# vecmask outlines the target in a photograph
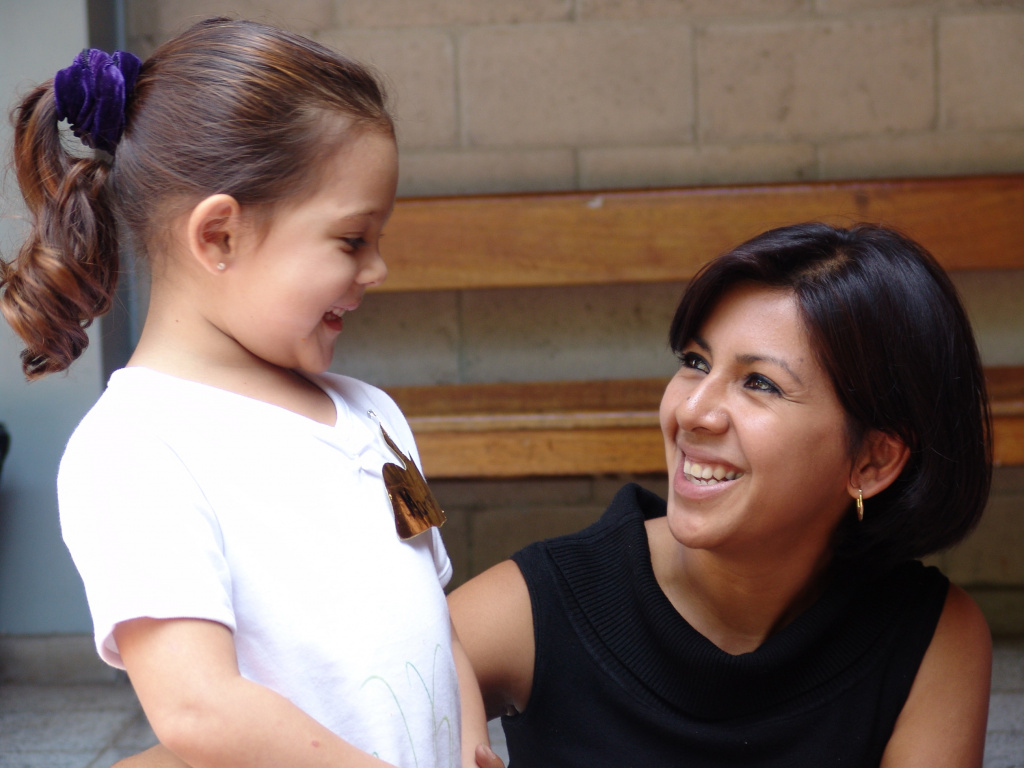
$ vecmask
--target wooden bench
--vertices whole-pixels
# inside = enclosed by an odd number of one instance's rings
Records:
[[[424,291],[685,281],[707,260],[767,228],[814,219],[845,225],[864,220],[894,226],[923,243],[949,271],[1024,269],[1024,175],[995,175],[982,177],[805,183],[749,186],[407,199],[399,200],[387,231],[388,291]],[[665,459],[656,415],[665,379],[465,384],[387,388],[410,418],[428,478],[506,477],[663,472]],[[1024,465],[1024,367],[987,370],[993,409],[996,463],[1003,465]]]

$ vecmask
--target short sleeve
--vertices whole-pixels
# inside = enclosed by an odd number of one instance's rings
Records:
[[[231,580],[218,523],[195,480],[172,449],[155,436],[83,423],[72,437],[61,463],[58,479],[58,494],[63,537],[84,583],[92,617],[97,650],[106,663],[124,668],[112,632],[117,623],[136,618],[198,618],[218,622],[235,631],[231,597]]]
[[[430,533],[432,537],[432,549],[435,567],[441,587],[446,588],[453,576],[454,569],[446,550],[440,530],[436,528],[432,528]]]

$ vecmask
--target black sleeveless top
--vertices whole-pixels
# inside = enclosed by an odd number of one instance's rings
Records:
[[[735,656],[723,652],[696,631],[678,614],[658,585],[653,574],[644,520],[666,514],[664,501],[632,483],[621,489],[601,519],[583,532],[531,545],[512,556],[524,575],[531,596],[536,641],[535,674],[526,712],[502,718],[512,768],[711,766],[843,767],[877,766],[933,634],[945,600],[949,581],[937,570],[909,561],[874,583],[832,587],[804,613],[752,652]]]

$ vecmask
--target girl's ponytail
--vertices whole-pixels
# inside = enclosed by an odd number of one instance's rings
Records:
[[[374,130],[395,137],[383,89],[371,70],[319,44],[289,32],[248,21],[215,18],[204,20],[157,48],[143,66],[131,53],[84,50],[72,65],[28,95],[15,112],[15,168],[34,225],[28,239],[11,265],[0,265],[0,310],[24,341],[23,368],[30,379],[67,368],[87,346],[87,326],[110,307],[118,273],[118,235],[131,246],[134,257],[151,260],[167,248],[167,223],[213,193],[230,195],[259,222],[284,202],[299,199],[316,188],[328,158],[355,134],[350,128]],[[77,157],[63,150],[58,124],[63,119],[87,146],[106,152],[103,159]]]
[[[14,112],[14,164],[18,181],[30,215],[31,231],[13,263],[0,263],[0,310],[26,346],[21,356],[25,377],[32,379],[66,369],[88,345],[87,326],[110,307],[118,276],[118,248],[115,216],[107,194],[108,161],[99,158],[74,156],[63,147],[58,122],[65,118],[85,144],[112,151],[106,135],[97,136],[83,117],[110,126],[100,107],[109,110],[109,102],[99,103],[105,91],[93,89],[82,97],[96,81],[84,82],[84,91],[74,79],[88,70],[91,52],[86,51],[70,68],[61,71],[52,83],[43,84],[28,94]],[[60,104],[53,85],[64,83],[63,96],[78,114],[71,114],[67,104]],[[122,96],[115,141],[123,128],[124,101]]]

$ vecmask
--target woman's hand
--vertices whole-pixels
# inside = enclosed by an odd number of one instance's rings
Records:
[[[111,768],[189,768],[186,763],[160,743],[146,751],[121,760],[114,764]]]
[[[476,747],[475,753],[475,757],[477,768],[505,768],[504,764],[489,746],[481,744]]]

